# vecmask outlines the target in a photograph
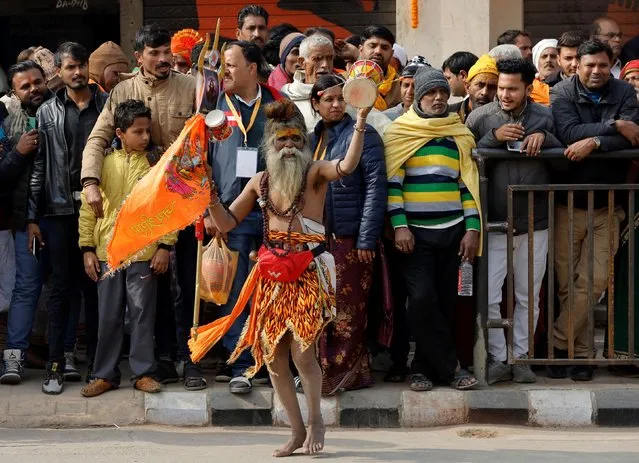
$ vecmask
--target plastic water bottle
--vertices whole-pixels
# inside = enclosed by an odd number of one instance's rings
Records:
[[[473,266],[468,260],[463,260],[459,266],[458,277],[458,296],[473,296]]]

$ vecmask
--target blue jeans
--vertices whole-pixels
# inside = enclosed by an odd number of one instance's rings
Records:
[[[176,247],[178,281],[180,286],[181,295],[176,306],[176,321],[178,349],[177,356],[179,360],[187,360],[189,356],[187,341],[192,323],[197,252],[197,242],[195,238],[193,227],[188,227],[180,232]],[[220,306],[216,316],[221,317],[230,314],[237,300],[242,287],[248,275],[249,263],[249,255],[255,244],[261,241],[263,224],[261,212],[253,211],[232,231],[228,235],[228,247],[232,250],[239,251],[238,268],[227,304]],[[234,349],[239,339],[249,311],[245,310],[238,318],[223,339],[223,345],[231,353]],[[249,350],[243,352],[232,366],[233,376],[239,376],[254,363]]]
[[[13,291],[8,314],[7,341],[6,349],[20,349],[24,355],[29,346],[29,339],[33,326],[34,318],[44,279],[46,269],[47,251],[47,245],[41,251],[39,260],[34,257],[28,248],[28,234],[25,230],[16,232],[15,239],[15,252],[16,274],[15,286]],[[40,224],[44,242],[48,244],[48,227],[44,219]]]

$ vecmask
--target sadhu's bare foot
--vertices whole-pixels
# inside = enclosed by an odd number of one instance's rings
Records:
[[[301,433],[294,433],[286,444],[281,448],[273,452],[273,457],[284,457],[292,455],[295,451],[303,446],[306,438],[306,431],[302,429]]]
[[[307,436],[304,445],[304,450],[305,454],[314,454],[318,453],[322,450],[324,446],[325,432],[325,427],[322,421],[315,424],[309,424],[307,432]]]

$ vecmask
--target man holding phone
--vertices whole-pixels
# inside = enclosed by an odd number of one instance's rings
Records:
[[[554,123],[552,113],[549,108],[533,102],[530,98],[536,71],[532,63],[523,59],[500,60],[497,64],[499,72],[497,91],[498,101],[487,104],[469,114],[466,123],[476,137],[478,148],[505,148],[520,155],[521,159],[496,162],[491,165],[489,198],[487,202],[489,222],[507,220],[506,186],[516,184],[550,184],[547,170],[544,161],[529,158],[540,155],[541,149],[562,146],[554,134]],[[513,354],[517,358],[525,358],[528,353],[528,219],[527,194],[523,192],[514,195],[514,240],[513,244],[515,289],[514,336]],[[513,379],[517,383],[532,383],[537,379],[529,366],[518,364],[512,367],[506,363],[507,355],[504,331],[500,328],[489,330],[489,363],[488,380],[489,384]],[[507,235],[502,232],[490,232],[488,238],[489,286],[488,290],[489,318],[501,318],[500,307],[502,288],[506,273]],[[534,211],[534,278],[534,290],[535,326],[539,311],[539,293],[546,266],[548,243],[548,208],[545,196],[537,194],[535,198]]]
[[[9,113],[1,128],[6,135],[8,149],[0,149],[0,229],[9,229],[9,217],[15,232],[15,261],[16,265],[15,284],[9,308],[6,348],[3,353],[3,360],[0,378],[1,384],[17,384],[21,381],[23,364],[33,324],[34,316],[42,285],[43,267],[30,253],[30,243],[26,228],[27,196],[30,174],[35,156],[40,144],[40,137],[34,122],[37,109],[52,95],[46,85],[45,74],[42,68],[33,61],[28,60],[9,67],[8,76],[12,90],[11,103],[8,108]]]

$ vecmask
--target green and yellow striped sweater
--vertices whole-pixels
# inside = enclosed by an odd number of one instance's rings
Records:
[[[388,211],[393,228],[408,226],[436,229],[445,229],[464,221],[466,230],[480,230],[480,218],[475,200],[460,178],[459,151],[453,138],[441,138],[432,140],[417,151],[388,182]]]

